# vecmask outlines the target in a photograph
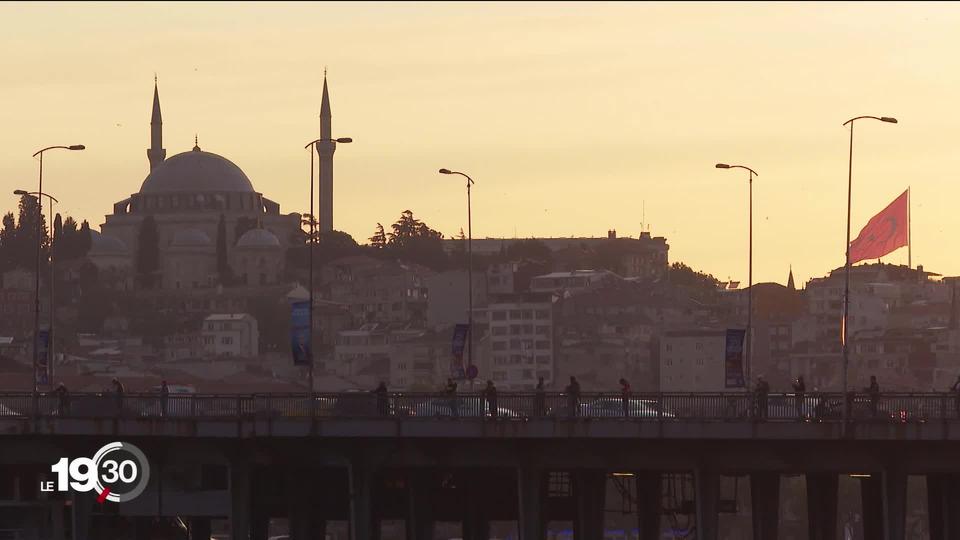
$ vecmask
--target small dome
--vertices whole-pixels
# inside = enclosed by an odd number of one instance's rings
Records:
[[[270,231],[263,229],[251,229],[242,235],[237,242],[236,248],[269,248],[280,247],[280,243],[276,236]]]
[[[125,243],[118,238],[108,235],[104,235],[94,230],[90,230],[91,242],[89,253],[94,254],[128,254],[128,249]]]
[[[176,232],[171,243],[171,247],[209,247],[212,243],[208,235],[203,231],[196,229],[186,229]]]
[[[213,153],[202,151],[195,146],[193,151],[180,153],[164,161],[146,177],[139,192],[145,194],[168,193],[238,192],[253,193],[254,189],[251,182],[242,170],[230,160]]]

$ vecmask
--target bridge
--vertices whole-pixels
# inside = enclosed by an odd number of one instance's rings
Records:
[[[191,524],[191,538],[210,538],[210,519],[230,519],[232,539],[265,540],[270,517],[288,517],[293,540],[322,538],[329,522],[346,521],[353,540],[377,539],[383,520],[404,520],[409,539],[431,539],[435,522],[462,521],[465,540],[488,538],[490,521],[514,521],[523,540],[541,540],[549,521],[572,521],[577,539],[603,539],[604,506],[611,483],[627,477],[640,540],[660,538],[662,492],[667,475],[688,474],[693,484],[690,506],[697,539],[718,539],[721,477],[749,478],[754,539],[778,538],[780,475],[805,475],[810,539],[837,539],[838,475],[860,473],[865,532],[868,538],[906,539],[906,487],[908,475],[926,476],[931,539],[960,538],[960,416],[955,393],[813,394],[673,393],[585,393],[578,395],[501,392],[493,399],[475,393],[447,394],[346,392],[335,394],[206,395],[202,394],[106,394],[0,393],[0,478],[18,487],[5,497],[24,508],[17,518],[31,520],[39,538],[92,540],[98,525],[116,515],[140,519],[178,516]],[[62,456],[87,456],[114,439],[137,444],[151,461],[151,483],[138,499],[109,508],[82,494],[63,496],[41,493],[35,488]]]

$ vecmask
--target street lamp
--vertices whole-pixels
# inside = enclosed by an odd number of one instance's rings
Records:
[[[466,179],[466,184],[468,208],[468,313],[468,329],[467,340],[468,366],[472,366],[473,336],[472,324],[473,316],[473,296],[472,289],[473,285],[472,276],[472,220],[471,197],[471,185],[475,183],[472,178],[464,173],[443,168],[438,173],[448,175],[460,175]]]
[[[35,287],[35,311],[33,353],[33,393],[36,395],[38,391],[38,369],[40,302],[39,294],[40,282],[40,270],[42,235],[42,198],[38,198],[36,262]],[[37,193],[43,194],[42,180],[43,168],[43,156],[44,152],[54,149],[61,149],[77,151],[86,149],[84,145],[71,145],[69,146],[51,146],[42,149],[33,154],[33,158],[39,156],[39,165],[38,186]],[[49,372],[49,361],[48,363],[48,374]]]
[[[53,232],[54,220],[53,203],[60,203],[56,198],[46,193],[33,192],[29,192],[25,190],[17,189],[12,193],[19,196],[27,196],[38,200],[40,196],[47,197],[50,201],[49,219],[50,227],[50,273],[49,300],[49,333],[48,338],[49,342],[48,351],[51,360],[55,358],[54,349],[54,325],[55,321],[54,312],[54,280]]]
[[[323,138],[316,139],[306,144],[304,149],[310,149],[310,230],[309,253],[309,279],[308,283],[309,291],[309,323],[310,327],[309,338],[309,379],[310,393],[313,394],[314,384],[314,369],[313,350],[314,342],[313,335],[314,323],[313,319],[314,307],[313,303],[314,253],[317,220],[314,208],[314,148],[319,142],[348,143],[353,143],[352,138],[344,137],[335,139]]]
[[[745,387],[748,387],[751,380],[752,356],[752,298],[753,294],[752,283],[752,182],[754,176],[759,176],[756,172],[747,166],[737,165],[731,165],[723,163],[717,163],[715,167],[721,169],[729,169],[738,168],[747,170],[749,173],[748,177],[749,189],[749,198],[748,267],[748,317],[746,333],[746,348]]]
[[[872,119],[888,123],[897,123],[897,119],[892,117],[858,116],[843,123],[844,126],[850,125],[850,136],[848,166],[848,187],[845,255],[845,277],[844,300],[842,317],[841,334],[843,361],[843,389],[845,397],[844,420],[847,420],[849,405],[846,400],[846,394],[848,390],[848,377],[849,355],[848,332],[849,295],[850,281],[850,239],[851,217],[852,171],[853,129],[855,121],[861,119]]]

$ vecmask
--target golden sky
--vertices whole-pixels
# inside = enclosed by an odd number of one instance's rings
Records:
[[[599,236],[614,227],[621,236],[639,234],[643,202],[652,235],[668,237],[670,257],[720,277],[747,281],[747,181],[744,172],[715,170],[716,161],[749,165],[760,173],[754,184],[754,281],[785,281],[789,264],[800,282],[842,264],[845,227],[848,131],[840,124],[856,115],[896,116],[901,124],[857,123],[854,153],[853,237],[871,216],[912,185],[914,263],[944,274],[960,274],[954,234],[960,226],[956,172],[960,167],[960,5],[935,3],[680,3],[286,3],[0,3],[0,193],[36,188],[37,163],[30,154],[46,145],[83,143],[87,151],[46,155],[44,188],[62,201],[59,210],[99,225],[114,203],[137,191],[148,171],[149,124],[154,72],[159,76],[167,157],[191,149],[196,132],[202,148],[229,158],[244,170],[258,189],[288,212],[307,209],[309,156],[302,146],[316,136],[324,66],[329,66],[334,135],[354,137],[356,143],[338,148],[335,169],[335,225],[364,243],[378,221],[388,225],[406,208],[450,237],[466,224],[464,187],[457,179],[435,173],[440,166],[461,170],[474,176],[474,236]],[[884,259],[905,264],[905,248]],[[16,198],[6,194],[2,208],[12,208]]]

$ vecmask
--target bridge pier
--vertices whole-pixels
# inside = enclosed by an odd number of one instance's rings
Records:
[[[544,540],[546,532],[545,507],[546,487],[546,478],[543,470],[531,465],[519,466],[517,471],[518,487],[518,529],[520,540]]]
[[[572,477],[576,511],[574,522],[574,534],[575,538],[586,540],[603,540],[605,492],[607,475],[604,470],[578,470],[571,472]]]
[[[88,493],[83,493],[75,492],[71,495],[72,499],[71,509],[72,507],[71,519],[72,540],[91,540],[89,535],[90,531],[93,497]]]
[[[869,477],[860,480],[864,534],[867,538],[881,538],[887,540],[904,540],[906,533],[906,494],[907,476],[905,472],[898,468],[887,468],[879,474],[874,474]]]
[[[806,489],[808,520],[808,539],[813,540],[836,540],[837,534],[838,476],[834,473],[807,473],[806,478]]]
[[[209,540],[211,536],[211,521],[209,518],[196,517],[189,519],[189,540]]]
[[[720,475],[717,471],[698,467],[694,472],[696,493],[695,497],[697,532],[697,540],[719,540],[719,508],[720,486]]]
[[[463,473],[466,483],[466,496],[463,502],[464,515],[462,524],[464,540],[489,540],[490,536],[489,508],[492,497],[496,496],[495,492],[491,490],[489,484],[486,480],[487,475],[481,470],[471,471]]]
[[[229,486],[231,502],[230,517],[231,540],[251,540],[251,514],[254,508],[251,503],[250,476],[249,466],[241,456],[237,456],[229,463]],[[253,540],[258,540],[255,536]]]
[[[927,474],[928,511],[930,540],[960,540],[960,475],[952,474]]]
[[[765,473],[755,473],[750,475],[750,491],[752,512],[753,534],[753,540],[776,540],[778,536],[779,512],[780,478],[779,473]]]
[[[359,460],[353,460],[349,466],[349,485],[350,519],[349,527],[351,540],[380,540],[380,520],[374,504],[373,492],[376,476],[370,468]]]
[[[661,472],[644,471],[635,473],[639,540],[660,540],[660,516],[662,492]]]
[[[433,495],[431,477],[430,471],[415,469],[410,471],[407,477],[408,509],[406,523],[406,539],[411,540],[428,540],[433,538],[434,532]]]

